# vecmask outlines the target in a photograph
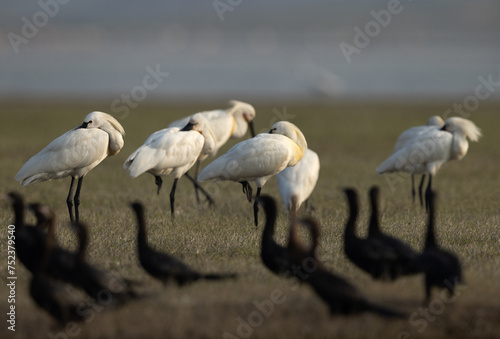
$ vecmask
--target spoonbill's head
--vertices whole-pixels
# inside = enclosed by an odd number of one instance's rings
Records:
[[[431,117],[430,117],[427,123],[428,126],[434,126],[441,127],[443,126],[445,122],[444,121],[440,116],[435,115]]]
[[[202,153],[209,154],[214,150],[215,146],[215,137],[212,130],[209,122],[202,113],[196,113],[191,117],[189,123],[182,130],[193,130],[199,132],[205,139],[204,147],[203,148]]]
[[[229,103],[232,107],[227,111],[233,115],[235,119],[241,119],[245,121],[248,125],[250,129],[253,138],[255,135],[253,120],[255,119],[256,114],[255,110],[253,106],[247,103],[235,100],[231,100]]]
[[[85,118],[83,123],[78,128],[100,128],[106,130],[110,130],[112,129],[117,131],[123,136],[125,135],[125,131],[119,122],[112,116],[106,113],[98,111],[95,111],[88,114]]]
[[[269,133],[272,134],[280,134],[285,136],[289,138],[295,142],[304,152],[307,148],[307,142],[303,134],[297,126],[287,121],[279,121],[274,124],[271,129]]]
[[[453,133],[461,134],[468,138],[472,141],[477,142],[482,135],[481,130],[471,121],[463,118],[457,117],[452,117],[445,120],[445,124],[442,128],[442,130],[447,131]]]

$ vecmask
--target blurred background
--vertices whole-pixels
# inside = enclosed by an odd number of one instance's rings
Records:
[[[0,3],[0,98],[37,98],[95,100],[121,100],[123,94],[130,94],[135,86],[143,86],[143,80],[152,69],[168,74],[155,84],[152,80],[146,92],[136,88],[135,97],[144,100],[227,100],[235,97],[243,101],[302,99],[312,100],[369,99],[461,99],[474,93],[479,76],[500,80],[500,1],[402,1],[398,6],[396,1],[318,1],[280,0],[271,2],[234,0],[192,1],[131,0],[85,1],[52,0],[26,1],[7,0]],[[490,99],[499,99],[500,89],[498,85]],[[342,45],[354,47],[348,57]]]

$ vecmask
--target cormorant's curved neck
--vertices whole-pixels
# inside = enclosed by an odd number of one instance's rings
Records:
[[[369,227],[369,235],[373,235],[379,232],[379,220],[378,199],[378,192],[377,192],[372,189],[370,192],[370,196],[371,212]]]
[[[266,220],[263,233],[263,241],[265,237],[272,237],[274,234],[276,220],[276,216],[277,212],[276,205],[274,201],[270,202],[266,202],[264,206],[264,211],[266,216]]]
[[[137,236],[138,244],[139,248],[142,248],[147,247],[147,238],[145,222],[144,211],[143,206],[142,206],[138,204],[134,204],[133,207],[136,215],[138,228],[138,238]]]
[[[85,259],[85,254],[87,249],[88,241],[88,233],[86,227],[79,223],[78,223],[73,226],[76,228],[77,236],[78,234],[79,245],[77,253],[78,260],[79,259],[82,263]]]
[[[16,229],[21,229],[24,227],[25,207],[24,203],[21,197],[16,194],[18,193],[11,193],[10,195],[10,199],[12,199],[12,205],[14,213],[14,224],[16,227]]]
[[[349,208],[349,216],[345,226],[345,230],[344,237],[355,237],[356,227],[356,223],[359,209],[358,204],[356,193],[353,191],[348,191],[350,192],[346,192]]]
[[[435,237],[435,199],[434,194],[432,191],[428,199],[429,206],[427,232],[425,242],[425,249],[436,248],[438,247],[437,244]]]

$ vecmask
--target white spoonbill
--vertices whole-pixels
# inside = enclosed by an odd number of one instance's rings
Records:
[[[307,149],[302,158],[295,166],[286,168],[276,175],[280,194],[287,210],[291,210],[293,208],[296,212],[302,203],[308,199],[314,189],[318,179],[320,167],[319,155],[310,149]],[[291,203],[293,195],[297,197],[295,205]]]
[[[135,178],[143,173],[148,172],[155,176],[155,182],[158,187],[158,194],[161,188],[162,182],[161,176],[170,174],[175,177],[170,194],[170,204],[172,217],[174,214],[174,210],[175,192],[178,179],[188,171],[195,163],[200,156],[208,154],[213,151],[214,143],[214,137],[207,120],[202,114],[195,114],[190,119],[186,126],[182,129],[175,127],[168,128],[155,132],[147,139],[143,145],[130,155],[124,164],[124,168],[129,170],[130,176]]]
[[[199,176],[199,182],[212,179],[217,180],[227,180],[239,182],[243,185],[243,192],[247,194],[247,198],[251,203],[252,197],[252,189],[248,181],[254,181],[257,186],[257,192],[256,197],[260,196],[261,189],[269,179],[287,167],[296,165],[302,158],[307,148],[307,143],[303,134],[294,124],[286,121],[281,121],[274,124],[269,133],[262,133],[252,138],[239,143],[234,146],[226,153],[215,160],[202,170]],[[255,199],[254,208],[254,213],[255,225],[258,226],[258,203]]]
[[[228,103],[232,106],[224,110],[216,110],[200,112],[208,121],[213,132],[215,145],[210,155],[215,156],[220,148],[231,138],[242,138],[250,127],[251,137],[255,136],[253,121],[256,115],[254,107],[247,103],[235,100],[232,100]],[[209,154],[201,154],[196,164],[194,179],[187,174],[186,176],[195,184],[195,192],[197,201],[199,202],[198,189],[199,187],[196,181],[200,171],[201,161],[207,158]],[[192,115],[170,123],[169,127],[174,127],[183,128],[189,121]]]
[[[472,121],[458,117],[451,117],[446,120],[444,126],[440,129],[431,129],[413,138],[402,148],[394,153],[377,168],[377,174],[396,172],[404,172],[414,174],[429,174],[429,180],[425,195],[426,199],[426,207],[428,207],[428,200],[431,193],[432,177],[434,177],[443,164],[449,161],[462,159],[466,154],[469,146],[467,138],[474,142],[478,140],[481,135],[481,131]]]
[[[427,125],[419,126],[412,127],[402,133],[398,138],[395,145],[393,152],[394,153],[398,151],[404,147],[410,141],[417,136],[426,132],[432,129],[437,129],[442,128],[444,124],[444,120],[439,116],[436,115],[429,118]],[[421,180],[419,187],[419,196],[421,205],[423,205],[422,194],[422,190],[425,178],[425,174],[423,174]],[[412,191],[412,195],[413,203],[415,200],[415,189],[414,176],[413,172],[411,176]]]
[[[124,145],[124,139],[125,131],[118,121],[113,117],[106,113],[96,111],[87,115],[81,125],[67,132],[54,140],[41,151],[26,162],[16,175],[15,179],[21,182],[22,186],[44,181],[71,176],[70,190],[66,199],[71,222],[79,221],[80,192],[84,176],[107,157],[118,153]],[[78,180],[76,191],[73,198],[74,185],[77,178]],[[73,215],[73,204],[75,212],[75,219]]]

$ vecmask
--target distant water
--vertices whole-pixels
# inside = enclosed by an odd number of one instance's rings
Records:
[[[380,27],[380,32],[348,62],[339,45],[344,42],[354,46],[355,28],[374,20],[370,10],[383,10],[388,1],[363,2],[349,5],[344,2],[321,3],[314,1],[307,5],[300,1],[278,1],[281,5],[268,6],[243,2],[232,11],[225,12],[222,22],[211,2],[191,7],[180,4],[168,6],[159,1],[108,3],[90,1],[85,3],[70,2],[60,8],[27,44],[20,44],[18,54],[14,53],[8,38],[9,31],[20,35],[24,17],[31,21],[34,14],[41,10],[37,3],[8,5],[0,11],[0,98],[13,95],[58,96],[97,96],[116,99],[132,95],[137,99],[193,97],[206,98],[300,98],[329,97],[334,98],[376,96],[394,98],[411,96],[415,97],[466,96],[474,93],[480,75],[500,80],[500,22],[483,10],[483,19],[468,15],[466,2],[458,2],[451,12],[450,8],[402,2],[405,10],[393,17],[387,27]],[[488,11],[500,14],[500,5],[492,3]],[[162,76],[149,76],[152,69],[160,70]],[[500,97],[500,87],[491,96]]]

